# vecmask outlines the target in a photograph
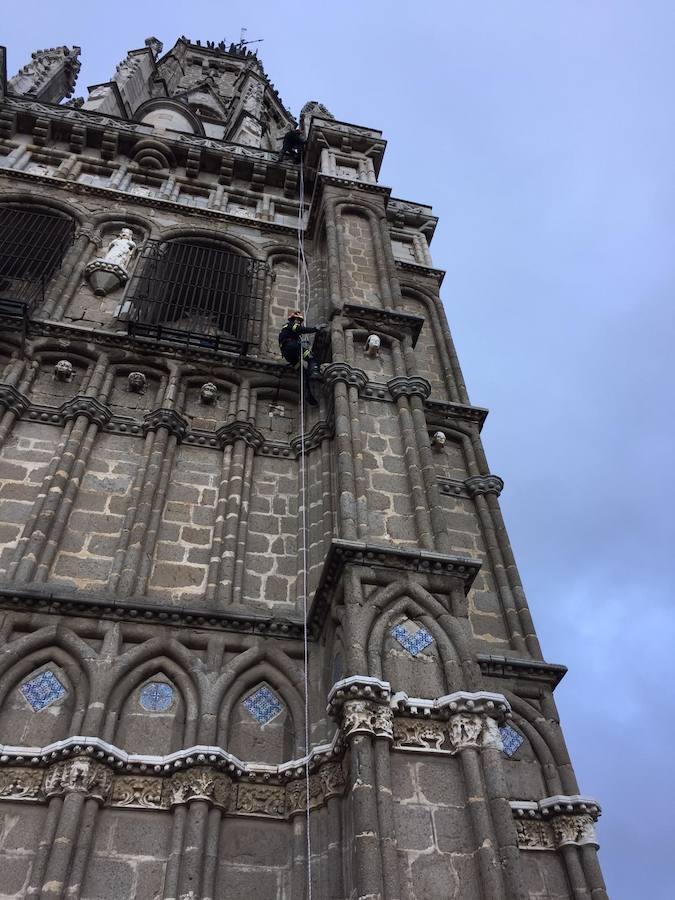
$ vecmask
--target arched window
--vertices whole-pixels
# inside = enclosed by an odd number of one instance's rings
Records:
[[[46,286],[61,266],[64,257],[74,238],[75,222],[63,213],[45,208],[33,209],[2,205],[0,209],[0,314],[19,318],[44,301]]]
[[[118,316],[128,322],[130,333],[195,344],[214,349],[235,349],[244,352],[253,336],[254,322],[258,320],[263,288],[265,264],[227,250],[217,243],[202,239],[147,241],[143,247],[136,270],[130,281],[124,302]]]

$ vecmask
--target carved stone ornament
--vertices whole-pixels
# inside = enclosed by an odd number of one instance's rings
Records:
[[[441,431],[436,431],[433,435],[431,441],[432,446],[436,449],[440,451],[445,447],[447,440],[445,433]]]
[[[468,747],[479,748],[482,746],[483,731],[486,724],[487,719],[480,714],[464,713],[460,713],[450,717],[449,722],[449,735],[452,748],[456,751],[464,749]]]
[[[446,734],[443,722],[421,719],[395,718],[393,725],[394,746],[399,749],[441,750],[446,738]]]
[[[8,768],[0,771],[0,798],[8,800],[34,800],[40,798],[43,776],[41,770],[28,770],[21,768]]]
[[[587,844],[597,844],[597,837],[593,818],[589,815],[561,815],[553,819],[550,824],[558,847],[570,844],[578,845]]]
[[[257,784],[239,784],[237,791],[236,810],[241,813],[253,815],[263,815],[281,818],[285,816],[286,792],[284,787],[280,786]]]
[[[391,709],[387,706],[363,700],[351,700],[346,702],[343,707],[343,719],[342,728],[344,737],[348,738],[357,733],[364,733],[393,740],[393,715]]]
[[[172,806],[185,803],[194,800],[203,800],[223,809],[227,809],[230,805],[231,787],[231,779],[227,776],[210,768],[204,767],[197,767],[173,775],[165,788],[168,805]]]
[[[518,843],[519,848],[523,850],[531,849],[536,850],[554,850],[556,847],[552,832],[549,823],[542,822],[539,820],[526,820],[522,821],[516,821],[516,827]]]
[[[350,386],[355,386],[361,392],[367,385],[369,380],[367,374],[362,370],[345,363],[337,362],[339,363],[332,363],[324,367],[322,374],[325,383],[332,386],[340,381]]]
[[[147,383],[146,376],[141,372],[135,371],[128,374],[128,390],[133,393],[144,394],[146,389]]]
[[[49,769],[44,780],[44,792],[47,797],[75,793],[82,793],[103,802],[108,798],[113,780],[113,774],[109,768],[88,758],[77,757],[57,764]]]
[[[93,260],[85,267],[85,277],[89,280],[96,295],[103,296],[124,285],[129,277],[128,268],[137,246],[133,238],[133,232],[127,228],[122,228],[118,235],[113,238],[109,243],[104,257]]]
[[[86,416],[90,422],[102,427],[112,418],[112,411],[95,398],[84,395],[78,395],[62,404],[60,411],[65,422],[81,415]]]
[[[397,376],[387,381],[387,386],[394,400],[402,396],[419,396],[424,400],[431,394],[431,385],[428,380],[419,376]]]
[[[215,432],[221,447],[231,444],[240,439],[250,446],[257,450],[264,444],[264,438],[261,432],[248,422],[236,421],[223,426]]]
[[[0,384],[0,407],[4,411],[11,411],[19,419],[30,406],[30,399],[22,394],[14,387],[8,384]]]
[[[59,381],[66,382],[71,382],[74,376],[74,366],[67,360],[58,360],[54,367],[54,378]]]
[[[364,347],[364,351],[367,356],[371,358],[377,358],[379,355],[381,344],[381,338],[376,334],[373,333],[368,335]]]
[[[132,776],[117,776],[114,781],[109,803],[114,806],[154,809],[164,808],[163,795],[163,779],[156,777]]]
[[[155,431],[161,427],[166,428],[170,434],[176,436],[180,442],[188,430],[189,425],[186,419],[173,409],[157,408],[144,416],[143,423],[143,432]]]
[[[207,383],[203,384],[200,391],[200,399],[203,404],[208,405],[214,405],[218,396],[218,391],[216,385],[208,381]]]

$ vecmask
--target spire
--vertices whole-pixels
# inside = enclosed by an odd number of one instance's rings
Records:
[[[23,67],[19,71],[8,83],[9,92],[25,95],[50,103],[59,103],[65,98],[73,94],[80,67],[79,55],[81,51],[79,47],[68,48],[64,46],[35,51],[29,63]]]

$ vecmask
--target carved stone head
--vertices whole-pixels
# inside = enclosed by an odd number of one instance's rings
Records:
[[[443,449],[446,443],[447,439],[446,435],[442,431],[438,431],[433,434],[431,444],[436,448],[440,450]]]
[[[208,405],[212,405],[216,402],[218,394],[217,387],[213,383],[207,382],[202,387],[200,393],[201,402]]]
[[[131,229],[127,228],[122,228],[119,234],[119,238],[125,239],[126,240],[133,241],[133,233]]]
[[[379,336],[373,333],[374,334],[369,334],[365,343],[365,353],[371,358],[376,358],[379,354],[381,344],[381,340]]]
[[[66,360],[59,360],[54,367],[54,376],[57,380],[65,382],[70,382],[74,375],[74,369],[71,363]]]
[[[141,372],[130,372],[128,376],[128,388],[130,392],[144,394],[145,392],[147,381],[146,376]]]

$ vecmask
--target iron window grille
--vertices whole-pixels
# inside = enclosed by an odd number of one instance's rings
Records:
[[[14,319],[24,319],[32,309],[44,302],[46,286],[61,266],[66,253],[74,239],[75,221],[56,212],[42,210],[38,211],[2,206],[0,210],[0,315]]]
[[[127,322],[130,334],[218,350],[232,350],[246,354],[249,343],[255,341],[260,320],[266,268],[265,263],[227,251],[207,241],[192,240],[158,241],[145,241],[118,314],[119,318]]]

